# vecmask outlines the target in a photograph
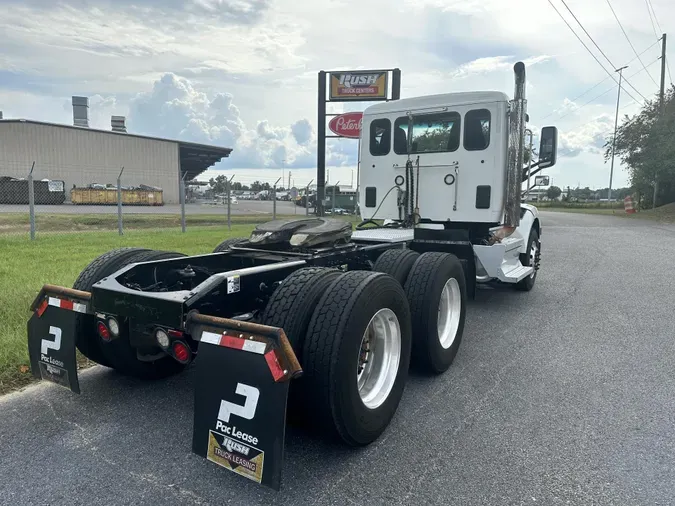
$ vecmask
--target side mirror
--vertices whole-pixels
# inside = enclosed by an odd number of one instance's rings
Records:
[[[540,139],[539,158],[539,168],[547,168],[555,165],[557,158],[557,142],[558,132],[556,127],[552,126],[542,127]]]

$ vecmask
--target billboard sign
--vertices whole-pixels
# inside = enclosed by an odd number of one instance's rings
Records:
[[[359,138],[362,126],[363,114],[362,112],[350,112],[333,117],[328,126],[331,131],[338,136],[357,139]]]
[[[377,72],[369,71],[346,71],[344,72],[335,72],[330,74],[330,82],[329,101],[358,101],[387,100],[388,80],[388,71]]]

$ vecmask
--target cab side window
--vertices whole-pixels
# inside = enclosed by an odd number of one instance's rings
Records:
[[[485,109],[478,109],[467,112],[465,116],[464,135],[464,149],[468,151],[478,151],[486,149],[490,143],[490,133],[491,115],[489,110]]]
[[[373,120],[370,124],[369,146],[370,154],[374,156],[383,156],[389,154],[391,142],[391,123],[389,119],[384,118]]]

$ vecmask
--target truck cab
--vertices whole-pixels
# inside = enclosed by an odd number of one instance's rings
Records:
[[[505,171],[508,141],[508,120],[509,101],[507,95],[501,92],[480,91],[476,92],[451,93],[404,99],[373,105],[364,111],[360,160],[360,207],[364,216],[372,217],[377,208],[375,219],[401,219],[396,189],[405,192],[405,184],[411,174],[406,174],[406,163],[410,155],[414,163],[412,179],[414,195],[419,195],[419,216],[421,221],[434,223],[461,222],[499,223],[502,218],[506,182]]]
[[[363,240],[392,234],[391,229],[397,227],[396,236],[437,245],[444,241],[448,251],[460,257],[471,266],[466,272],[475,272],[477,282],[500,281],[531,289],[539,266],[541,225],[537,208],[521,203],[522,184],[532,175],[556,163],[557,131],[555,127],[543,127],[540,137],[539,160],[525,167],[525,140],[527,116],[525,65],[519,62],[514,65],[514,99],[499,91],[480,91],[441,94],[396,100],[371,106],[364,111],[361,133],[359,176],[359,209],[365,224],[369,222],[377,226],[373,229],[357,233],[355,237]],[[384,226],[377,225],[376,220],[384,220]]]

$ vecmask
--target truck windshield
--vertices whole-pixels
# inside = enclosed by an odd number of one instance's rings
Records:
[[[411,154],[441,152],[453,152],[459,148],[460,140],[460,127],[461,117],[459,113],[453,112],[413,116],[412,140]],[[408,117],[400,117],[395,121],[394,148],[395,153],[401,155],[407,153]]]

